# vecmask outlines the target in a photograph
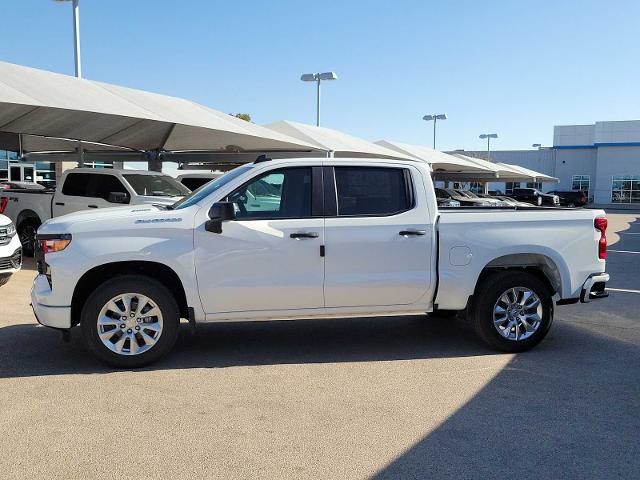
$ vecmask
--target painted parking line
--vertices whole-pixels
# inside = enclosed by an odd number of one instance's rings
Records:
[[[627,289],[623,289],[613,288],[607,287],[606,290],[609,291],[621,292],[628,293],[635,293],[640,294],[640,290]]]
[[[607,252],[619,253],[636,254],[640,254],[640,252],[636,251],[618,250],[608,249]]]

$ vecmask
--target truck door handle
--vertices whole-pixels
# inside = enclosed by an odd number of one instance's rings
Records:
[[[98,206],[96,205],[88,205],[88,208],[98,208]]]
[[[316,232],[299,232],[297,233],[292,233],[290,234],[290,238],[296,239],[305,238],[318,238],[319,234]]]
[[[422,236],[426,234],[426,230],[404,230],[399,232],[399,235],[404,236]]]
[[[59,206],[63,206],[66,205],[62,202],[56,202],[55,205]]]

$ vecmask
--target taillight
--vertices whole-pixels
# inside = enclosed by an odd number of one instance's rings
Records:
[[[599,259],[606,259],[607,253],[607,247],[606,230],[608,223],[607,218],[595,218],[594,221],[594,228],[600,231],[600,237],[598,245],[598,253]]]
[[[8,201],[8,197],[1,197],[0,200],[0,214],[3,214],[6,208]]]

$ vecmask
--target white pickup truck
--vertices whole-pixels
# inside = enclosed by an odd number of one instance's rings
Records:
[[[603,211],[544,208],[463,208],[439,212],[429,166],[421,162],[368,159],[268,159],[234,169],[171,206],[146,205],[80,212],[45,222],[38,231],[38,274],[32,286],[32,306],[40,324],[67,331],[78,324],[88,347],[97,357],[117,367],[138,367],[156,360],[173,348],[181,318],[196,322],[426,314],[435,311],[463,311],[480,338],[495,349],[511,352],[527,350],[543,340],[553,321],[554,304],[585,302],[605,296],[606,219]]]
[[[110,207],[121,204],[171,204],[191,191],[168,175],[156,172],[133,170],[75,168],[64,172],[55,191],[39,189],[0,190],[0,213],[10,217],[16,226],[25,254],[29,255],[33,253],[35,235],[38,227],[45,221],[51,218],[82,210]]]

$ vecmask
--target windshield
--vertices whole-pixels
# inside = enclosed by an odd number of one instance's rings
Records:
[[[254,164],[248,164],[236,168],[216,179],[207,183],[172,205],[173,209],[185,208],[197,203],[228,183],[249,170],[253,168]]]
[[[153,196],[181,197],[185,195],[189,194],[190,190],[171,177],[164,175],[125,174],[122,174],[124,178],[138,195]]]

